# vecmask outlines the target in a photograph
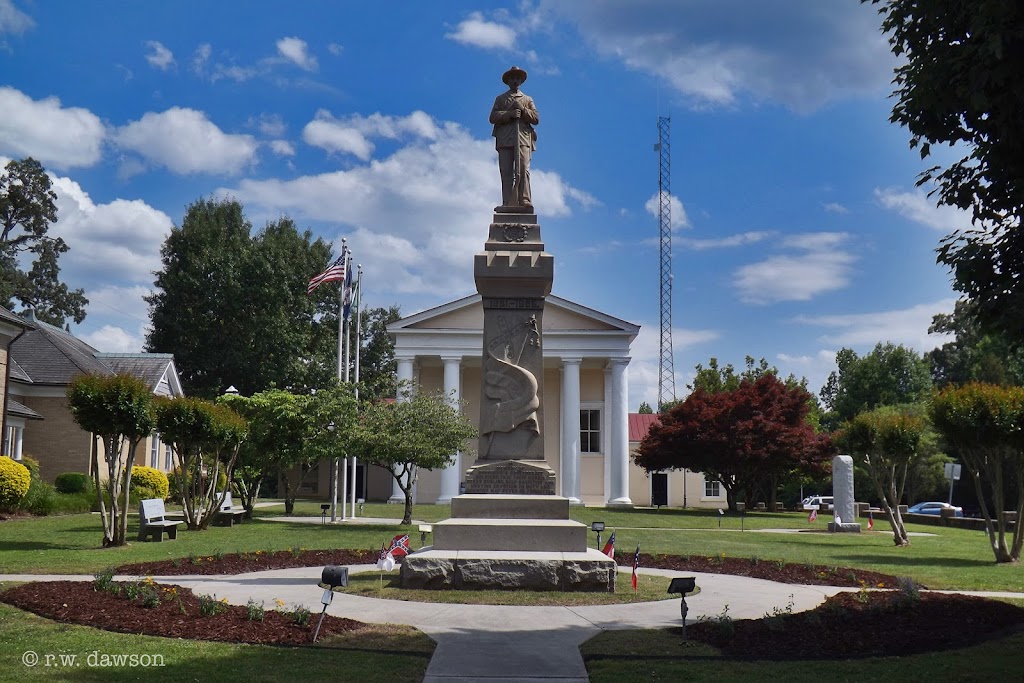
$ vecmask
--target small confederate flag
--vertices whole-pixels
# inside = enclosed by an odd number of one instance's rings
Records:
[[[615,532],[614,529],[613,531],[604,547],[603,546],[602,552],[610,558],[614,559]]]
[[[323,283],[337,281],[342,281],[346,279],[347,254],[347,249],[343,249],[341,256],[335,261],[329,265],[327,269],[310,279],[307,289],[307,294],[311,294]]]
[[[817,518],[817,510],[812,509],[809,515],[808,520],[810,522],[815,522]]]
[[[873,513],[869,511],[868,530],[872,530],[874,525],[873,518]]]
[[[631,581],[632,586],[635,594],[637,591],[637,571],[639,564],[640,549],[640,545],[638,543],[635,553],[633,561]]]
[[[389,571],[393,568],[394,560],[383,542],[376,564],[377,568],[382,570]],[[387,567],[389,558],[390,560],[391,567]]]
[[[399,534],[394,537],[388,552],[394,557],[403,557],[409,554],[410,546],[410,542],[408,534]]]

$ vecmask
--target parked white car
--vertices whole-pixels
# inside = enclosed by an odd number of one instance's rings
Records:
[[[806,498],[802,502],[802,506],[804,510],[819,510],[828,511],[834,509],[834,498],[831,496],[811,496]]]

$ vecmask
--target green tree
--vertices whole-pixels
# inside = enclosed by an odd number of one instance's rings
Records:
[[[177,489],[180,493],[186,524],[190,530],[205,530],[225,499],[228,489],[217,491],[217,483],[223,470],[226,481],[230,481],[240,447],[247,434],[247,425],[244,419],[228,408],[205,400],[191,397],[157,399],[155,406],[157,428],[166,442],[171,444],[179,465],[172,475],[177,479]]]
[[[643,401],[640,405],[638,411],[639,414],[653,414],[653,410],[649,403]]]
[[[356,422],[350,444],[354,451],[367,462],[387,469],[397,481],[405,496],[405,505],[402,524],[410,524],[412,519],[412,491],[420,469],[432,470],[450,465],[457,450],[463,450],[468,440],[477,436],[477,430],[457,407],[453,407],[449,397],[442,394],[422,392],[412,393],[405,387],[398,387],[401,393],[397,402],[380,401],[366,405]]]
[[[152,324],[146,344],[149,351],[174,353],[187,393],[212,399],[232,384],[245,396],[275,386],[301,391],[326,384],[336,373],[338,297],[336,287],[324,286],[307,296],[307,280],[321,270],[330,257],[330,246],[307,231],[301,233],[287,217],[269,223],[254,236],[239,201],[200,199],[188,207],[181,228],[174,228],[161,249],[163,268],[157,273],[155,293],[148,297]]]
[[[846,448],[858,463],[865,467],[893,530],[895,544],[900,547],[910,546],[910,542],[899,508],[904,495],[908,472],[920,455],[920,445],[926,429],[926,421],[921,407],[912,405],[899,407],[885,406],[858,414],[837,434],[836,439],[841,448]]]
[[[826,416],[826,422],[836,426],[850,420],[859,413],[884,405],[896,405],[920,402],[927,397],[932,385],[930,370],[927,363],[916,352],[901,345],[879,343],[865,357],[859,357],[852,349],[844,348],[837,353],[836,361],[838,369],[830,374],[820,393],[823,404],[831,414]]]
[[[932,418],[936,427],[962,461],[971,477],[986,524],[989,540],[997,562],[1019,562],[1024,536],[1024,490],[1024,438],[1021,427],[1024,423],[1024,388],[971,383],[960,387],[950,386],[936,393],[932,403]],[[1016,498],[1015,510],[1017,522],[1007,543],[1008,525],[1003,511],[1011,504],[1006,495],[1007,485],[1014,487]]]
[[[73,418],[80,427],[93,435],[93,472],[100,514],[104,532],[103,547],[120,546],[126,542],[127,512],[134,455],[138,444],[152,432],[155,424],[152,408],[152,392],[142,380],[129,375],[79,375],[70,382],[67,391],[68,404]],[[103,496],[104,490],[109,498],[110,508],[108,513]],[[107,476],[104,481],[101,477],[101,469],[105,469]]]
[[[360,357],[360,398],[371,402],[396,396],[396,379],[397,364],[394,357],[394,341],[387,331],[387,326],[402,319],[398,305],[363,310],[360,315],[361,342]],[[356,342],[354,318],[353,312],[353,323],[350,327],[350,377],[354,379],[355,347]]]
[[[71,290],[59,280],[58,257],[69,250],[62,238],[48,237],[49,226],[57,219],[56,195],[51,188],[51,180],[40,163],[30,157],[19,161],[11,160],[0,174],[0,303],[13,310],[15,299],[19,300],[23,307],[32,309],[38,319],[62,327],[69,317],[79,324],[85,317],[85,307],[88,303],[81,289]],[[32,266],[28,272],[23,272],[21,253],[32,253]]]
[[[999,385],[1024,385],[1024,349],[1014,349],[1003,334],[998,332],[985,333],[978,323],[975,306],[969,301],[961,300],[956,303],[953,313],[935,315],[928,333],[955,334],[953,340],[925,354],[925,358],[931,365],[933,380],[937,387],[942,388],[950,384],[963,384],[974,381]]]
[[[931,166],[919,176],[917,185],[934,184],[938,203],[970,211],[976,227],[949,235],[940,245],[938,261],[953,268],[954,286],[976,304],[978,319],[986,330],[1003,332],[1015,346],[1024,342],[1019,321],[1024,318],[1024,290],[1019,283],[1024,270],[1024,249],[1018,232],[1024,197],[1024,132],[1020,125],[1020,113],[1024,106],[1024,84],[1019,77],[1024,65],[1024,14],[1019,3],[1002,0],[944,0],[940,2],[919,2],[915,0],[864,0],[878,5],[892,50],[902,62],[895,70],[892,121],[908,128],[911,148],[918,148],[923,159],[930,157],[932,145],[947,144],[967,154],[946,166]]]

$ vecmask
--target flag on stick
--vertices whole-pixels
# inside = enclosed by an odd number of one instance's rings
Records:
[[[613,530],[602,550],[603,554],[604,554],[610,558],[614,559],[614,548],[616,535],[614,530]]]
[[[327,267],[327,269],[310,279],[307,289],[307,295],[312,294],[322,283],[345,280],[347,275],[347,265],[348,257],[347,248],[343,248],[341,256]]]
[[[392,541],[388,552],[394,557],[403,557],[409,554],[410,548],[410,540],[408,534],[400,534],[395,536]]]
[[[869,512],[868,527],[867,525],[868,530],[872,530],[874,525],[873,518],[873,514],[870,510]]]
[[[635,595],[637,591],[637,571],[639,564],[640,550],[640,546],[638,543],[635,553],[633,561],[631,581],[632,587],[634,591]]]
[[[345,283],[343,287],[344,296],[343,297],[343,317],[346,321],[350,319],[353,302],[357,296],[357,283],[354,283],[353,269],[350,262],[347,266],[347,271],[344,276]]]
[[[817,510],[812,509],[809,515],[808,520],[810,522],[815,522],[817,518]]]

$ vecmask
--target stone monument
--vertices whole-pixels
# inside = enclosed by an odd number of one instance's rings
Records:
[[[855,522],[856,516],[856,506],[854,494],[854,477],[852,456],[847,455],[838,455],[832,460],[834,510],[833,508],[834,521],[828,524],[828,530],[834,532],[851,532],[858,533],[862,530],[860,523]]]
[[[496,98],[490,115],[501,174],[502,204],[496,207],[482,253],[474,257],[474,275],[484,312],[478,458],[465,475],[465,494],[452,499],[452,518],[433,525],[433,546],[406,556],[400,573],[403,588],[487,588],[614,591],[615,562],[595,549],[587,549],[587,527],[569,519],[569,499],[556,496],[556,475],[545,461],[543,425],[543,318],[545,297],[551,292],[554,257],[544,251],[541,228],[533,208],[529,180],[529,162],[536,144],[539,116],[533,100],[519,90],[528,73],[514,66],[501,77],[510,90]]]

